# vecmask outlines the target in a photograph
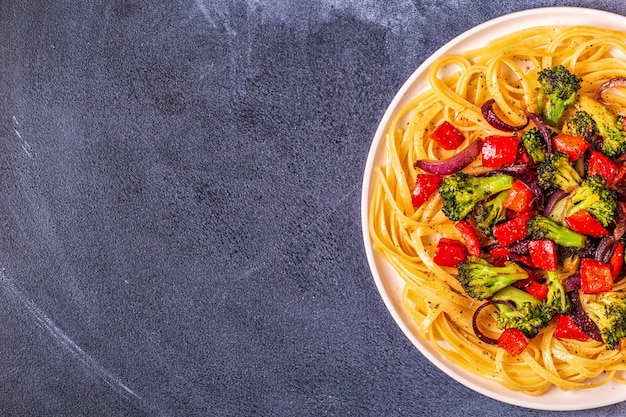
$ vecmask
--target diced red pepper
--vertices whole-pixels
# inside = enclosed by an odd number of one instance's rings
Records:
[[[509,253],[510,253],[510,249],[505,247],[500,246],[496,246],[490,250],[490,254],[495,258],[506,258]]]
[[[529,278],[514,282],[513,286],[524,290],[531,295],[536,298],[544,301],[547,299],[548,289],[548,285],[536,281],[535,277],[531,276]]]
[[[533,264],[537,268],[549,271],[555,270],[558,264],[557,251],[556,244],[550,240],[530,240],[528,243],[528,247]]]
[[[441,238],[436,248],[433,260],[437,265],[447,267],[456,267],[461,262],[465,261],[467,257],[467,253],[465,245],[461,241],[447,238]]]
[[[602,262],[591,258],[582,258],[580,264],[581,291],[585,294],[593,294],[603,292],[611,291],[613,287],[613,277],[611,271],[611,266],[607,263]]]
[[[598,237],[608,236],[609,234],[608,230],[601,225],[587,210],[579,210],[572,215],[565,218],[565,222],[569,228],[576,232],[589,236]]]
[[[489,251],[492,257],[492,263],[497,266],[503,266],[505,262],[510,251],[509,249],[504,247],[498,246],[497,246]]]
[[[493,229],[493,233],[497,241],[503,246],[507,246],[526,237],[527,235],[527,224],[532,217],[532,213],[522,213],[516,217],[503,223],[496,225]]]
[[[519,180],[515,180],[511,187],[508,191],[503,204],[505,208],[513,210],[517,212],[525,212],[530,211],[533,207],[534,195],[528,186]]]
[[[457,149],[463,142],[465,138],[461,131],[448,121],[445,121],[439,125],[430,135],[431,139],[435,140],[439,146],[447,150]]]
[[[511,356],[515,356],[522,352],[526,348],[529,343],[527,338],[520,330],[512,328],[508,328],[503,331],[498,340],[498,346],[505,349]]]
[[[415,185],[412,192],[412,203],[414,207],[418,207],[425,203],[433,193],[437,190],[440,185],[442,181],[442,177],[438,175],[432,174],[417,174]]]
[[[466,220],[461,220],[455,223],[455,227],[461,234],[463,242],[467,248],[469,254],[476,257],[480,257],[481,251],[481,245],[475,230],[471,224]]]
[[[560,315],[557,322],[557,326],[554,333],[557,338],[566,339],[570,339],[582,341],[588,340],[589,336],[584,332],[576,325],[571,317],[566,315]]]
[[[531,158],[526,150],[526,148],[522,146],[518,146],[518,153],[516,159],[516,163],[519,164],[527,164],[533,162]]]
[[[620,171],[620,166],[609,157],[600,152],[592,150],[589,155],[587,177],[596,174],[606,179],[608,184],[612,184],[614,180]]]
[[[584,152],[592,145],[581,136],[570,135],[564,133],[560,133],[552,138],[552,144],[553,150],[567,154],[570,161],[574,161],[584,154]]]
[[[514,164],[517,157],[517,151],[519,143],[519,138],[514,136],[489,136],[483,139],[482,154],[482,165],[486,167],[496,168],[500,168]]]
[[[611,269],[611,273],[614,280],[618,277],[621,271],[623,266],[624,252],[624,247],[621,242],[617,241],[616,247],[614,252],[609,262]]]

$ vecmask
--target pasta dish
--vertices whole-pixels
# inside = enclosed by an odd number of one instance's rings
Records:
[[[374,169],[369,205],[368,227],[374,249],[388,261],[403,280],[402,303],[418,327],[422,338],[432,344],[442,355],[472,373],[498,383],[509,389],[537,397],[555,386],[564,391],[596,387],[611,381],[625,383],[626,362],[626,268],[623,263],[626,222],[626,69],[626,33],[586,26],[540,26],[512,33],[471,51],[439,57],[428,70],[429,88],[394,113],[384,137],[386,161]]]

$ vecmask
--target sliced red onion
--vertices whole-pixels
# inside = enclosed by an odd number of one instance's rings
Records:
[[[499,130],[509,132],[513,132],[518,131],[524,129],[528,125],[529,121],[528,118],[525,124],[516,126],[511,125],[505,122],[497,116],[493,109],[494,99],[490,99],[482,105],[481,110],[483,118],[493,127]]]
[[[578,291],[572,291],[567,293],[570,300],[571,306],[570,316],[576,325],[584,332],[594,340],[602,342],[602,338],[598,327],[587,315],[583,308],[580,300]]]
[[[597,88],[595,96],[596,100],[600,102],[605,105],[610,103],[605,101],[602,97],[604,91],[611,88],[615,88],[626,87],[626,77],[615,77],[605,82]]]
[[[473,329],[475,334],[479,339],[485,343],[492,345],[496,345],[499,341],[484,334],[479,328],[477,322],[477,318],[480,312],[486,307],[492,305],[500,304],[505,305],[515,310],[515,306],[511,303],[501,300],[492,300],[483,304],[477,308],[473,315],[472,322]]]
[[[603,259],[603,262],[606,263],[610,263],[611,259],[613,256],[618,247],[618,242],[614,241],[610,247],[607,250]]]
[[[414,166],[421,169],[426,172],[439,175],[446,175],[456,173],[470,164],[480,153],[482,149],[482,139],[477,139],[460,152],[451,157],[446,160],[435,161],[427,160],[419,160],[415,162]]]
[[[568,194],[563,191],[559,189],[555,191],[549,197],[544,210],[544,216],[548,218],[557,203],[568,195]]]
[[[511,252],[516,254],[519,255],[528,255],[529,253],[528,242],[526,241],[520,241],[513,243],[507,247]]]
[[[515,164],[510,166],[509,166],[484,172],[485,173],[478,174],[478,176],[492,176],[500,174],[504,174],[509,175],[514,177],[518,175],[518,174],[527,173],[532,169],[532,164]]]
[[[537,114],[530,112],[526,112],[526,116],[534,122],[541,134],[543,138],[546,145],[546,154],[552,153],[552,134],[550,129]]]
[[[612,254],[615,249],[614,245],[615,241],[612,236],[607,236],[602,238],[598,244],[595,251],[594,258],[599,261],[606,263],[608,263]]]
[[[562,284],[566,293],[567,292],[575,291],[581,288],[581,281],[580,274],[577,272],[573,274],[562,280]]]

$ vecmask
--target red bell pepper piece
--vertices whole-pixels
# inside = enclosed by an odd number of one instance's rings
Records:
[[[621,271],[623,266],[624,252],[624,247],[622,243],[618,241],[614,252],[608,264],[611,266],[611,273],[614,280],[618,277]]]
[[[476,257],[480,257],[481,251],[481,246],[476,232],[472,225],[466,220],[461,220],[455,223],[456,228],[461,234],[463,242],[467,248],[469,254]]]
[[[570,135],[564,133],[560,133],[552,138],[552,143],[553,151],[556,151],[564,153],[568,155],[570,161],[574,161],[584,154],[584,152],[592,145],[581,136]]]
[[[528,248],[533,265],[537,268],[549,271],[555,270],[558,264],[557,251],[556,244],[550,240],[530,240],[528,243]]]
[[[548,292],[548,288],[547,284],[540,283],[533,280],[525,289],[528,293],[538,299],[545,301],[547,298]]]
[[[442,181],[442,177],[438,175],[432,174],[417,174],[415,185],[412,192],[412,202],[413,206],[417,208],[427,201],[432,194],[437,190],[440,185]]]
[[[526,347],[529,343],[527,338],[520,330],[512,328],[508,328],[503,331],[498,340],[498,346],[505,349],[511,356],[515,356],[522,352]]]
[[[520,180],[515,180],[508,192],[503,202],[503,207],[519,212],[525,212],[530,211],[533,207],[534,195],[530,189]]]
[[[510,249],[504,247],[498,246],[496,246],[496,247],[490,250],[489,252],[492,257],[492,263],[497,266],[503,266],[506,261],[507,261],[507,257],[510,253]]]
[[[535,280],[535,276],[531,276],[526,279],[517,281],[511,285],[524,290],[529,294],[538,299],[545,301],[547,298],[548,290],[548,286]],[[530,275],[533,273],[528,273]]]
[[[496,225],[493,229],[493,233],[497,241],[503,246],[507,246],[526,237],[527,235],[527,224],[532,217],[532,213],[522,213],[516,217],[503,223]]]
[[[519,143],[519,138],[514,136],[489,136],[483,139],[482,154],[482,165],[486,167],[497,168],[501,168],[515,163],[517,156],[517,151]]]
[[[571,317],[566,315],[560,315],[557,322],[557,326],[554,333],[557,338],[571,339],[575,340],[584,341],[589,339],[589,336],[584,332],[576,325]]]
[[[518,153],[516,159],[516,163],[519,164],[527,164],[533,162],[531,158],[526,150],[524,146],[519,146],[518,149]]]
[[[613,287],[613,277],[611,271],[611,266],[607,263],[602,262],[591,258],[582,258],[580,264],[581,291],[585,294],[593,294],[603,292],[611,291]]]
[[[447,267],[456,267],[461,262],[465,261],[467,257],[467,253],[465,245],[461,241],[447,238],[441,238],[438,243],[435,252],[433,260],[437,265]]]
[[[620,166],[609,157],[600,152],[592,150],[589,154],[587,176],[589,177],[595,174],[599,175],[607,180],[607,184],[611,185],[620,171]]]
[[[572,215],[565,218],[565,222],[569,228],[576,232],[589,236],[598,237],[608,236],[609,234],[608,230],[601,225],[587,210],[579,210]]]
[[[447,150],[451,150],[457,148],[464,142],[465,138],[461,131],[448,121],[444,121],[431,133],[430,138],[434,140],[441,147]]]

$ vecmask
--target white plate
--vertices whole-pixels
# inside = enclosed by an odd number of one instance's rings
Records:
[[[384,164],[385,152],[383,138],[392,114],[406,103],[428,87],[427,68],[440,56],[471,50],[484,45],[487,41],[521,29],[537,26],[554,25],[563,26],[584,25],[622,30],[626,29],[626,17],[612,13],[590,9],[567,7],[533,9],[503,16],[479,25],[457,37],[445,45],[420,65],[397,93],[381,120],[369,152],[364,175],[361,204],[362,228],[367,258],[377,287],[389,311],[401,329],[422,354],[447,375],[469,388],[484,395],[503,402],[528,408],[546,410],[581,410],[605,406],[626,400],[626,386],[615,383],[592,389],[565,392],[555,388],[538,397],[533,397],[509,390],[496,383],[479,377],[466,371],[440,354],[430,343],[424,343],[420,338],[416,326],[403,306],[401,296],[404,283],[392,267],[377,253],[373,250],[368,228],[369,204],[372,187],[372,176],[373,168]]]

